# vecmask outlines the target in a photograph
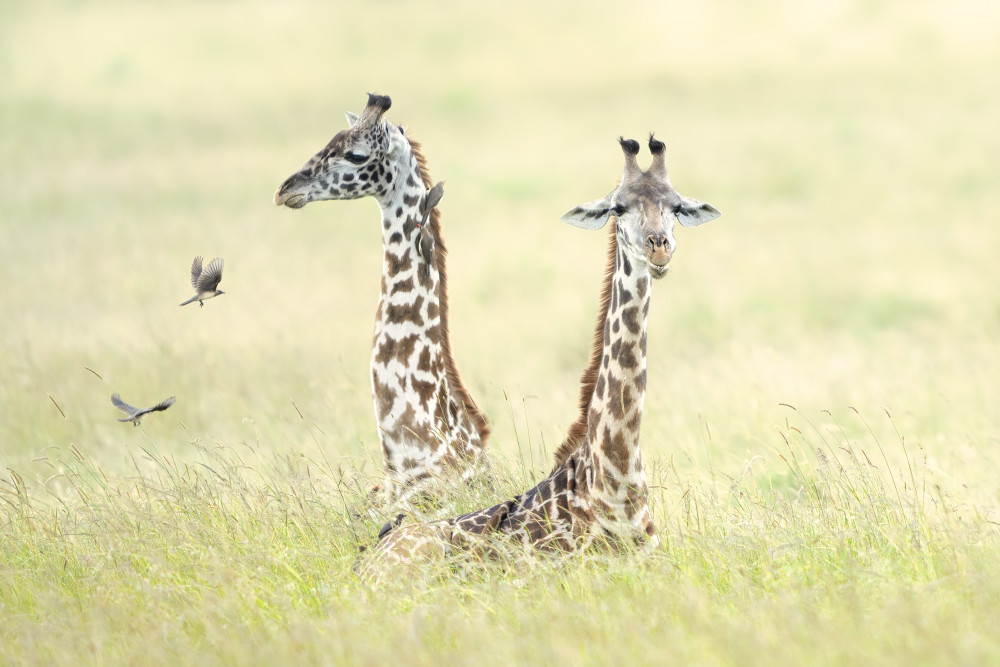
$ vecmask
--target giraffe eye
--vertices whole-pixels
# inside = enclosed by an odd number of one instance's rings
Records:
[[[620,204],[615,206],[611,209],[612,213],[617,217],[619,217],[625,213],[629,209],[625,206]]]
[[[349,152],[344,155],[345,159],[353,164],[362,164],[367,160],[367,156],[359,153]]]

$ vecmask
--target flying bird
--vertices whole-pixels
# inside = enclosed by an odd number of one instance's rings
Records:
[[[222,271],[224,262],[223,258],[214,258],[209,265],[203,269],[202,266],[203,260],[202,256],[196,256],[192,264],[191,271],[191,281],[196,295],[179,305],[184,306],[197,300],[202,308],[204,305],[203,301],[225,293],[217,288],[222,278]]]
[[[152,412],[165,410],[174,404],[176,398],[172,396],[149,408],[138,408],[130,405],[124,402],[116,392],[111,397],[111,402],[118,408],[128,416],[118,420],[122,422],[131,422],[138,427],[141,418],[146,414]]]

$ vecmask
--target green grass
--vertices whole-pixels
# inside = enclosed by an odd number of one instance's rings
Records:
[[[1000,613],[997,476],[1000,472],[1000,271],[996,155],[1000,155],[999,10],[970,3],[723,3],[624,3],[585,9],[567,2],[476,7],[458,3],[94,2],[0,3],[0,644],[0,663],[255,663],[504,662],[762,664],[989,663],[1000,655],[992,620]],[[372,202],[320,203],[295,212],[270,205],[273,189],[337,132],[370,91],[392,95],[391,118],[424,144],[433,177],[448,181],[441,206],[450,256],[452,339],[463,378],[495,426],[491,443],[502,495],[520,492],[541,475],[575,412],[577,380],[589,347],[606,239],[559,224],[561,212],[611,190],[622,166],[616,136],[663,138],[674,185],[724,212],[719,222],[679,233],[673,273],[657,285],[650,319],[649,376],[642,440],[663,548],[653,554],[543,561],[528,569],[432,562],[421,576],[372,591],[351,570],[358,548],[372,543],[379,524],[350,516],[381,467],[366,372],[381,253]],[[198,309],[176,307],[188,295],[187,268],[194,254],[226,257],[225,295]],[[177,395],[177,404],[134,428],[117,422],[111,392],[139,405]],[[458,508],[481,507],[497,499],[481,489],[462,489],[450,501]]]

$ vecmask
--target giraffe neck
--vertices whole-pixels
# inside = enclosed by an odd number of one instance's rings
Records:
[[[421,479],[442,474],[449,469],[462,469],[480,453],[487,432],[485,421],[463,388],[455,370],[448,339],[443,245],[440,238],[440,217],[435,209],[427,223],[436,246],[429,264],[416,245],[422,216],[418,208],[428,188],[420,155],[411,147],[396,161],[392,188],[379,198],[382,217],[383,253],[381,290],[377,309],[371,364],[372,388],[376,415],[388,477],[389,497],[397,497]]]
[[[648,507],[648,490],[639,443],[640,428],[646,383],[646,327],[651,294],[649,273],[644,263],[632,261],[619,244],[615,243],[614,268],[610,278],[610,297],[603,327],[603,347],[593,392],[586,415],[587,435],[582,457],[591,469],[585,480],[581,480],[586,486],[596,521],[610,532],[622,535],[644,533],[651,535],[653,530]]]

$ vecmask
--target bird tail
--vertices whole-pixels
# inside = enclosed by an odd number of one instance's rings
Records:
[[[189,304],[199,299],[197,295],[180,304],[180,306],[188,305]]]

